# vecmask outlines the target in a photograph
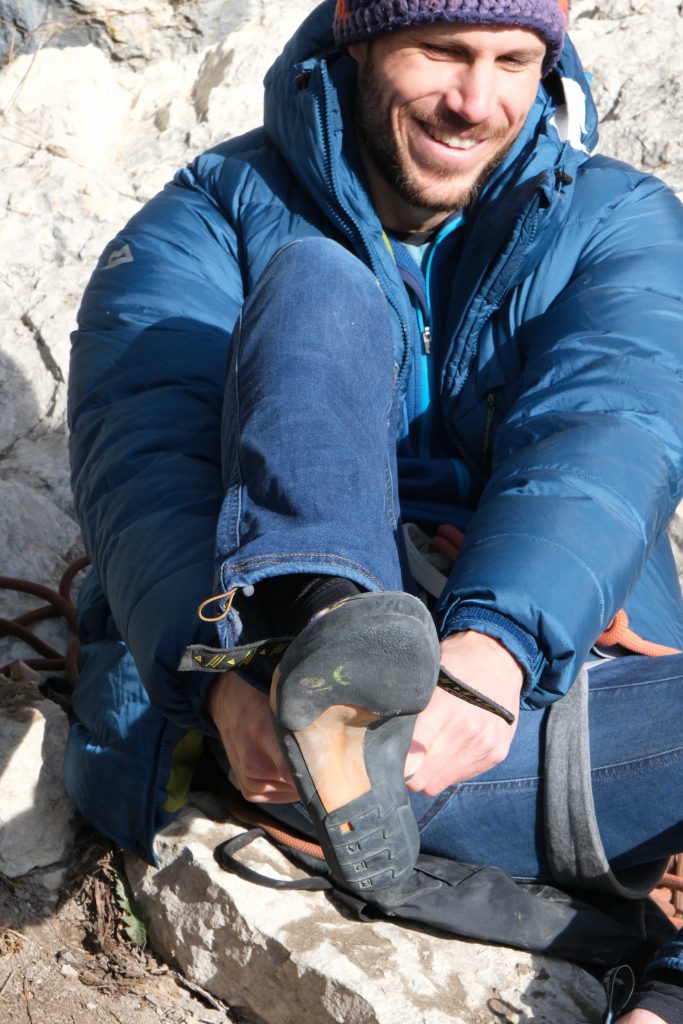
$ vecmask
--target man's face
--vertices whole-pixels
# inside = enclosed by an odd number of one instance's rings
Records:
[[[369,42],[353,44],[348,49],[358,64],[357,123],[373,200],[384,225],[399,230],[428,230],[450,213],[468,205],[495,166],[500,163],[521,130],[536,95],[546,50],[543,40],[529,29],[438,24],[394,31]]]

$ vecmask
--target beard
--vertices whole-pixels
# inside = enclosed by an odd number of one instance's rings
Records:
[[[370,40],[366,59],[359,69],[356,97],[356,127],[366,153],[379,175],[400,198],[412,208],[434,214],[447,214],[471,206],[494,170],[502,163],[515,141],[514,137],[503,142],[508,136],[508,129],[496,129],[487,122],[474,127],[453,115],[440,119],[420,111],[418,104],[407,104],[400,113],[401,117],[414,117],[422,123],[445,132],[469,133],[470,137],[485,137],[490,141],[501,140],[501,147],[482,168],[474,180],[463,184],[452,169],[434,164],[431,170],[431,177],[440,187],[426,185],[413,167],[409,155],[401,150],[392,126],[389,101],[385,93],[381,76],[377,71],[373,57],[373,46]]]

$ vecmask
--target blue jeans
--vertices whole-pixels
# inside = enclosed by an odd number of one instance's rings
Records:
[[[273,259],[246,303],[235,331],[228,374],[223,431],[223,468],[226,493],[217,533],[218,572],[225,590],[284,573],[309,572],[346,576],[367,589],[412,589],[399,546],[395,443],[396,429],[394,354],[385,300],[372,273],[356,258],[328,239],[312,239],[288,244]],[[597,817],[606,854],[615,869],[644,864],[683,850],[683,739],[678,712],[683,694],[683,654],[661,658],[629,657],[603,662],[590,670],[590,734],[593,788]],[[504,762],[482,776],[449,789],[435,797],[412,796],[425,851],[468,862],[498,865],[517,878],[552,880],[543,841],[543,740],[547,711],[522,711],[512,749]],[[272,814],[305,828],[308,822],[297,805],[271,807]],[[227,647],[236,642],[228,621],[222,639]]]
[[[357,258],[329,239],[311,239],[288,244],[273,258],[244,307],[233,336],[224,407],[222,449],[225,496],[217,531],[218,576],[224,591],[284,573],[314,573],[344,576],[368,590],[401,590],[405,584],[397,540],[396,419],[393,346],[386,301],[374,276]]]

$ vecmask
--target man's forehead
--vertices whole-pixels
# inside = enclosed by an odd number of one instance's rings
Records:
[[[538,33],[526,27],[489,25],[472,25],[461,23],[445,23],[444,22],[405,27],[375,38],[391,39],[398,46],[408,46],[434,42],[444,46],[451,45],[455,48],[472,49],[512,50],[527,51],[531,54],[542,56],[545,52],[546,43]]]

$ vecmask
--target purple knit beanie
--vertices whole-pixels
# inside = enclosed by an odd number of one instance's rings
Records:
[[[542,73],[547,74],[556,64],[562,50],[568,17],[569,0],[337,0],[334,24],[335,39],[339,46],[347,46],[351,43],[362,41],[398,28],[429,23],[452,22],[473,25],[505,25],[532,29],[544,39],[548,46]]]

